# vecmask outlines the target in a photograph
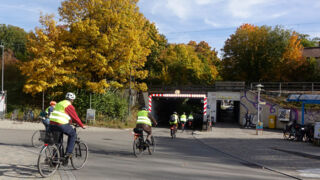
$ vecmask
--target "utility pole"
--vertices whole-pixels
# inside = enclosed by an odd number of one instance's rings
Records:
[[[263,129],[263,123],[260,122],[260,102],[261,104],[260,99],[260,93],[262,89],[263,85],[261,84],[259,84],[255,87],[257,87],[258,93],[258,102],[257,117],[258,115],[257,119],[256,132],[257,136],[259,133],[258,131],[262,131]]]
[[[131,66],[130,68],[129,83],[129,95],[128,110],[128,114],[130,117],[131,112],[130,107],[131,109]]]
[[[2,81],[1,92],[3,95],[4,91],[4,45],[0,45],[0,46],[2,49]]]

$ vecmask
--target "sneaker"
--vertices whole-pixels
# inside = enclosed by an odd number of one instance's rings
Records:
[[[147,145],[151,145],[151,143],[149,139],[147,139],[146,142]]]
[[[65,154],[64,159],[62,163],[63,166],[67,166],[68,164],[69,158],[73,157],[72,156],[72,153],[66,153],[66,156]]]

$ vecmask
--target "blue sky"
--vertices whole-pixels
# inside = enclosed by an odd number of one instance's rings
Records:
[[[167,37],[170,43],[186,43],[193,39],[198,42],[203,40],[207,42],[218,51],[222,48],[225,41],[235,30],[240,25],[244,23],[249,23],[257,25],[266,25],[270,26],[281,25],[285,28],[308,34],[312,37],[320,37],[320,0],[140,0],[139,4],[140,10],[148,19],[155,23],[161,33]],[[45,13],[54,14],[58,17],[58,8],[63,0],[0,0],[0,23],[14,25],[23,28],[27,31],[34,30],[35,26],[39,26],[39,18],[40,12]]]

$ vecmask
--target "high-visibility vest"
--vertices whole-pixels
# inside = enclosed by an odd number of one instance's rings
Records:
[[[178,115],[174,114],[171,116],[173,116],[175,121],[173,122],[169,121],[170,126],[171,125],[176,124],[178,124]]]
[[[190,114],[188,118],[188,119],[192,121],[193,119],[193,115]]]
[[[187,119],[185,114],[184,114],[182,115],[181,116],[180,121],[182,122],[186,122]]]
[[[65,113],[65,109],[70,105],[71,105],[71,102],[68,100],[63,100],[56,104],[56,105],[53,111],[50,115],[50,121],[55,122],[61,124],[68,124],[70,120],[71,119],[69,115]]]
[[[152,126],[151,121],[148,117],[148,114],[149,112],[145,110],[140,110],[142,111],[139,111],[137,115],[138,117],[137,122],[135,123],[140,124],[145,124],[151,126]]]

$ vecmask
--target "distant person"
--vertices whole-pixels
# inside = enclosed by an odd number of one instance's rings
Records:
[[[50,118],[49,120],[50,115],[53,111],[55,107],[56,103],[56,101],[52,101],[51,100],[50,105],[45,111],[45,115],[42,120],[43,124],[45,125],[46,131],[48,130],[50,122]]]
[[[185,126],[187,119],[187,117],[184,111],[180,118],[181,130],[184,131]]]
[[[170,127],[170,128],[173,127],[175,131],[176,131],[179,121],[179,116],[178,118],[177,112],[174,112],[171,116],[169,121]]]
[[[188,125],[190,129],[192,129],[193,121],[194,117],[193,119],[193,116],[191,112],[188,117]]]
[[[244,127],[246,128],[250,128],[252,124],[251,120],[252,118],[252,114],[251,116],[250,111],[248,111],[245,115],[245,119],[246,121]]]

